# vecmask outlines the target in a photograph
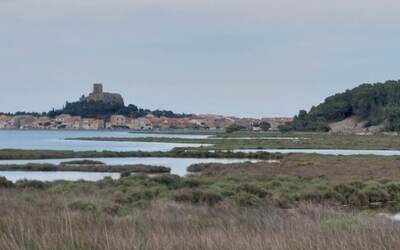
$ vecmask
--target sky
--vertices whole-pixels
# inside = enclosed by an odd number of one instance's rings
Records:
[[[260,117],[293,116],[301,109],[307,109],[323,101],[325,97],[354,87],[362,83],[369,83],[400,79],[399,63],[400,53],[400,1],[382,0],[171,0],[0,0],[0,111],[6,112],[25,111],[47,111],[53,108],[61,108],[65,101],[73,101],[90,92],[94,82],[102,82],[106,91],[121,93],[127,103],[132,103],[144,108],[172,110],[176,112],[231,115],[242,117]]]

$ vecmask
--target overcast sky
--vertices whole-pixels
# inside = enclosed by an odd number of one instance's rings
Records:
[[[364,82],[374,82],[400,78],[400,1],[382,0],[163,0],[0,0],[0,111],[47,111],[53,107],[60,108],[66,100],[73,101],[91,90],[93,82],[103,82],[106,91],[122,93],[126,102],[153,109],[170,109],[176,112],[197,113],[209,113],[250,117],[289,116],[320,102],[328,95],[350,88]]]

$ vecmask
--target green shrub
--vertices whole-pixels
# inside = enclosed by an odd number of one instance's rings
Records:
[[[369,182],[365,188],[364,187],[363,191],[369,199],[369,202],[385,202],[389,200],[390,200],[390,196],[388,192],[386,191],[385,186],[377,182]]]
[[[188,177],[190,178],[185,178],[182,183],[182,186],[190,188],[194,188],[199,187],[202,183],[202,181],[198,179],[194,178],[192,178]]]
[[[232,198],[238,206],[246,207],[250,207],[260,205],[261,201],[259,197],[253,194],[242,191],[240,191],[232,197]]]
[[[244,183],[246,184],[242,184],[237,187],[237,192],[243,192],[251,194],[256,196],[260,198],[263,198],[267,196],[268,194],[268,193],[264,187],[263,188],[260,184],[250,183]]]
[[[179,176],[175,175],[162,175],[152,178],[152,179],[155,183],[167,186],[168,189],[173,190],[171,189],[176,189],[182,186],[181,178]]]
[[[354,194],[358,194],[360,192],[364,185],[363,185],[359,183],[355,182],[353,183],[342,183],[335,186],[334,185],[334,190],[342,196],[346,204],[350,204],[349,198]]]
[[[147,201],[152,200],[160,195],[161,192],[159,188],[151,188],[153,189],[138,190],[133,192],[129,194],[128,201],[131,202]]]
[[[43,182],[35,180],[18,180],[15,185],[16,185],[17,188],[28,189],[38,189],[42,190],[46,188],[46,184]]]
[[[131,174],[131,172],[127,171],[125,171],[120,174],[120,178],[122,178],[129,177]]]
[[[95,204],[88,202],[81,201],[78,201],[71,203],[69,206],[70,209],[74,210],[78,210],[86,212],[96,212],[97,210],[97,208]]]
[[[292,207],[295,199],[286,192],[280,192],[278,193],[274,193],[272,197],[272,201],[274,205],[284,209],[287,209]]]
[[[356,191],[348,197],[348,203],[353,206],[358,207],[367,206],[369,202],[369,198],[368,197],[365,193],[360,191]]]
[[[139,174],[133,174],[135,175],[130,175],[125,177],[121,179],[119,179],[119,183],[123,185],[124,186],[132,186],[145,185],[148,183],[149,179],[149,177],[145,175]]]
[[[389,182],[384,185],[385,187],[385,188],[391,197],[390,196],[391,200],[396,201],[400,200],[400,182],[396,181],[397,182],[394,181],[390,182]]]
[[[174,196],[174,200],[178,202],[189,202],[195,204],[203,203],[211,206],[216,204],[222,201],[222,197],[219,194],[211,192],[203,191],[190,191],[183,193],[179,193]]]

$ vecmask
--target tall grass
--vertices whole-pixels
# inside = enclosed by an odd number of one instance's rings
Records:
[[[327,250],[334,249],[400,249],[400,225],[383,217],[359,213],[347,213],[331,208],[318,205],[302,204],[297,210],[284,210],[273,208],[245,208],[233,207],[225,203],[213,207],[207,206],[197,206],[160,201],[155,202],[145,208],[132,208],[125,216],[116,216],[103,211],[82,209],[69,206],[69,197],[47,195],[31,202],[38,195],[34,193],[19,195],[6,195],[3,191],[0,195],[0,249],[9,250],[36,249],[40,250],[55,249],[141,249],[169,250],[234,249],[278,249],[323,249]],[[101,202],[101,195],[89,198],[82,195],[76,199],[85,198],[95,204]]]

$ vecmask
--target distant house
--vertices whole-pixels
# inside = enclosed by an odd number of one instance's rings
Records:
[[[34,128],[34,123],[36,119],[34,116],[28,115],[20,115],[12,118],[12,125],[17,128]]]
[[[150,120],[146,118],[139,118],[135,119],[130,119],[130,121],[126,124],[128,125],[130,129],[137,130],[149,130],[153,129],[153,126]]]
[[[125,116],[121,115],[112,115],[110,118],[109,122],[106,125],[107,128],[129,128],[129,125],[127,123],[127,118]]]
[[[42,129],[46,129],[51,128],[54,124],[53,125],[53,120],[46,116],[42,116],[42,117],[37,118],[33,124],[34,128]]]
[[[12,117],[4,115],[0,115],[0,129],[6,129],[13,128],[12,121]]]
[[[80,124],[80,128],[82,129],[93,130],[104,129],[104,122],[103,120],[93,119],[82,119]]]

